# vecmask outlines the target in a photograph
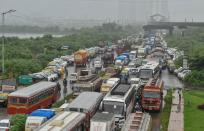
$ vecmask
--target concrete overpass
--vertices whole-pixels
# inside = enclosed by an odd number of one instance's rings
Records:
[[[168,32],[172,35],[174,28],[175,27],[182,28],[186,28],[190,26],[193,27],[191,26],[198,27],[204,27],[204,22],[151,22],[148,24],[143,26],[143,29],[146,31],[150,31],[158,29],[165,29],[170,31]]]

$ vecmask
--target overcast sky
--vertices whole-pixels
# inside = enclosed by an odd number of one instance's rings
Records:
[[[158,0],[0,0],[0,12],[5,11],[9,9],[14,9],[18,11],[10,15],[8,19],[13,22],[18,23],[20,21],[33,23],[52,20],[55,21],[63,21],[67,19],[86,19],[109,20],[125,20],[141,22],[146,21],[148,17],[156,12],[163,12],[167,14],[167,12],[164,12],[157,3],[152,1],[160,1]],[[195,21],[204,21],[204,13],[203,15],[204,10],[203,5],[204,7],[204,0],[169,0],[168,5],[169,13],[171,21],[184,21],[186,17],[188,21],[194,20]]]

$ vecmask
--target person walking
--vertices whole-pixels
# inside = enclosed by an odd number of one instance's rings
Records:
[[[65,68],[65,78],[69,77],[68,76],[68,71],[66,67]]]
[[[67,81],[65,77],[63,81],[63,86],[66,87],[67,87]]]

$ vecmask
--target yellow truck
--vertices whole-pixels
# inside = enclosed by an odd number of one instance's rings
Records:
[[[7,101],[9,100],[7,100],[9,93],[10,93],[16,90],[16,86],[10,85],[2,85],[2,88],[0,92],[0,105],[5,106],[7,105]]]

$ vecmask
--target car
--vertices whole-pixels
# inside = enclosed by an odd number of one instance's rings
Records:
[[[186,69],[182,71],[183,72],[178,73],[178,78],[179,78],[183,80],[184,80],[185,77],[191,73],[191,70]]]
[[[8,131],[10,127],[10,120],[8,119],[3,119],[1,120],[0,121],[0,131]]]
[[[174,70],[174,72],[176,75],[183,70],[183,67],[179,67],[179,68]]]

